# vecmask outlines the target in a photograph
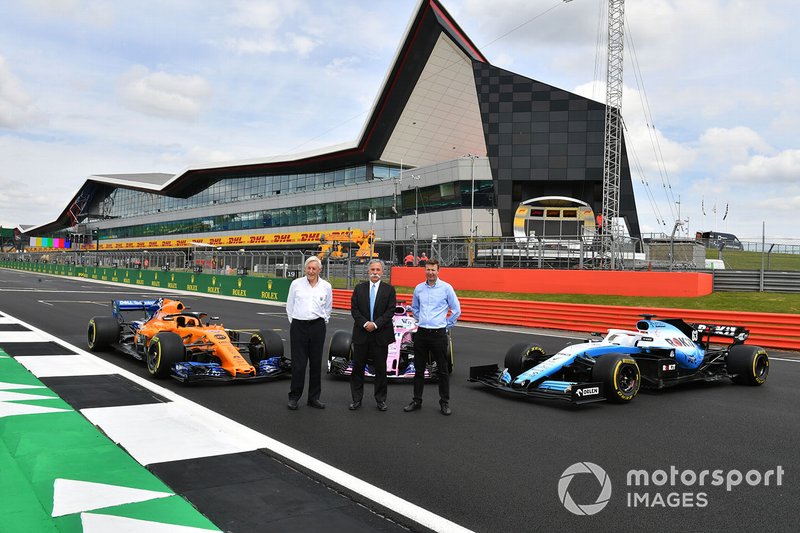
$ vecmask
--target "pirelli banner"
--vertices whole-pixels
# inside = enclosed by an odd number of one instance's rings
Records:
[[[286,302],[291,279],[268,277],[242,276],[231,276],[199,273],[173,272],[106,267],[87,267],[72,265],[18,262],[0,262],[0,267],[57,275],[72,276],[139,286],[188,291],[202,293],[282,302]]]

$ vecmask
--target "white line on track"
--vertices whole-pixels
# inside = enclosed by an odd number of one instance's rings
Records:
[[[108,366],[108,372],[118,374],[170,400],[187,411],[191,418],[201,419],[220,434],[226,434],[243,447],[254,449],[265,448],[329,480],[338,485],[399,514],[425,527],[438,532],[470,532],[470,530],[343,471],[272,438],[257,432],[233,420],[193,402],[180,395],[132,373],[62,340],[42,330],[6,314],[10,318],[48,339],[81,355],[95,358],[99,366]]]
[[[37,302],[47,305],[53,306],[54,303],[67,303],[88,304],[97,305],[107,307],[110,303],[107,301],[102,301],[80,300],[37,300]]]
[[[94,290],[88,291],[87,289],[79,290],[69,290],[45,289],[34,287],[29,288],[0,288],[0,292],[33,292],[48,293],[52,292],[59,293],[82,293],[91,292],[95,294],[118,294],[126,291],[120,291]],[[138,294],[142,291],[128,291],[132,294]]]
[[[774,357],[769,357],[770,362],[771,361],[782,361],[787,362],[800,363],[800,359],[790,359]]]

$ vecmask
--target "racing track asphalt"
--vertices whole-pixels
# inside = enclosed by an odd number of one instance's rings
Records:
[[[579,408],[505,398],[466,381],[469,365],[501,363],[507,347],[521,341],[540,342],[549,352],[584,338],[561,333],[460,324],[454,332],[456,367],[451,386],[453,416],[446,418],[438,414],[435,385],[426,385],[424,409],[409,414],[401,411],[412,395],[410,385],[390,385],[387,413],[378,412],[368,400],[360,411],[348,412],[349,390],[347,382],[323,377],[324,412],[304,407],[294,413],[285,409],[288,381],[238,386],[185,386],[170,380],[158,383],[180,395],[467,528],[477,531],[545,530],[562,531],[634,530],[671,531],[751,530],[796,531],[799,515],[796,502],[800,500],[797,451],[800,439],[800,360],[797,353],[769,350],[772,360],[769,380],[764,387],[742,387],[727,382],[687,386],[657,393],[643,392],[630,405],[594,404]],[[110,313],[110,299],[161,295],[165,293],[0,269],[0,309],[77,346],[84,347],[86,323],[91,316]],[[567,511],[559,499],[559,481],[567,468],[579,462],[592,462],[606,471],[613,490],[606,507],[593,516],[576,516]],[[287,338],[284,307],[185,294],[182,299],[196,311],[210,312],[232,328],[273,328]],[[718,470],[735,481],[737,470],[753,479],[779,467],[784,469],[779,487],[773,474],[770,485],[713,486],[710,472],[703,486],[690,474]],[[594,476],[583,474],[561,483],[578,505],[595,503],[601,488]],[[669,473],[672,466],[678,471],[675,484],[634,486],[627,482],[630,470],[645,470],[660,482],[659,469]],[[98,354],[103,358],[139,376],[148,377],[144,366],[119,354]],[[352,323],[347,313],[335,312],[328,330],[349,329]]]

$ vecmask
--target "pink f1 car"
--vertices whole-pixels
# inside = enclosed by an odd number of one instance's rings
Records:
[[[387,378],[391,381],[412,381],[416,371],[413,343],[417,328],[417,323],[411,314],[410,307],[400,304],[396,307],[393,319],[395,342],[388,347],[387,364]],[[350,331],[339,330],[334,332],[329,346],[328,361],[328,373],[335,376],[350,376],[352,372],[352,335]],[[426,362],[425,377],[426,381],[436,381],[436,363]],[[454,360],[453,353],[452,339],[449,339],[449,366],[448,371],[452,373]],[[374,379],[374,372],[368,360],[365,370],[365,377]]]

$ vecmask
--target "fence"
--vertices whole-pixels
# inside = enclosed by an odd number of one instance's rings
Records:
[[[713,270],[713,292],[767,292],[800,293],[800,272],[751,271]]]

